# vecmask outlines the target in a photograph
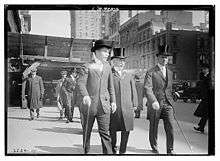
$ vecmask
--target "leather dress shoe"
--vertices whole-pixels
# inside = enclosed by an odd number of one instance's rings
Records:
[[[30,121],[34,120],[34,117],[32,117],[28,120]]]
[[[113,154],[117,154],[118,149],[119,148],[116,147],[112,148],[112,150]]]
[[[175,154],[174,150],[170,150],[166,152],[168,153],[166,154],[171,155],[175,155]]]
[[[199,132],[204,133],[204,129],[202,129],[199,127],[194,127],[194,131],[195,130]]]
[[[159,150],[155,148],[153,148],[152,151],[152,153],[157,154],[159,154]]]

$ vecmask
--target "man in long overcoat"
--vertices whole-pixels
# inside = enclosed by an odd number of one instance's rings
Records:
[[[209,100],[210,96],[209,97],[210,87],[210,77],[209,70],[208,66],[204,66],[202,72],[202,74],[200,78],[200,86],[199,84],[201,94],[201,98],[202,100],[194,113],[194,115],[201,118],[198,124],[198,127],[194,127],[195,130],[200,132],[203,133],[204,133],[204,129],[207,121],[208,119],[208,113],[210,106]]]
[[[59,120],[63,119],[64,111],[65,110],[63,106],[63,99],[64,101],[63,97],[65,96],[61,95],[61,88],[63,83],[67,76],[67,72],[66,70],[62,70],[60,73],[61,75],[61,79],[58,80],[56,88],[57,102],[57,106],[59,110],[60,114]]]
[[[125,63],[124,59],[126,58],[122,56],[114,56],[110,59],[112,59],[113,68],[112,68],[114,83],[115,92],[116,100],[116,104],[117,108],[115,113],[111,114],[110,127],[110,132],[112,141],[112,145],[113,153],[116,154],[117,152],[116,144],[117,138],[117,131],[121,131],[121,139],[119,151],[119,154],[123,154],[126,153],[127,144],[129,136],[130,131],[133,130],[134,112],[138,104],[138,101],[136,88],[134,80],[131,74],[130,74],[124,70]]]
[[[82,103],[80,107],[81,116],[83,129],[83,143],[84,153],[87,154],[90,149],[90,138],[92,130],[93,125],[96,117],[98,125],[98,130],[101,138],[102,148],[103,154],[112,154],[112,150],[110,134],[109,132],[110,116],[111,111],[115,113],[116,107],[115,98],[115,94],[111,69],[110,65],[106,61],[109,55],[109,49],[112,47],[103,40],[97,40],[91,50],[94,54],[94,59],[92,63],[87,64],[83,67],[78,79],[78,83],[77,83],[80,94],[83,98],[82,99]]]
[[[171,54],[167,53],[167,47],[163,46],[159,46],[159,52],[157,55],[158,60],[158,64],[147,72],[145,77],[144,86],[144,93],[147,98],[147,105],[148,109],[147,114],[147,119],[148,117],[150,123],[149,136],[150,143],[152,150],[152,152],[156,153],[160,153],[159,152],[157,141],[158,129],[159,119],[163,119],[166,135],[167,145],[166,143],[167,150],[167,154],[171,155],[174,154],[174,131],[173,127],[174,119],[174,111],[173,104],[174,102],[172,96],[172,73],[166,66],[168,63],[168,57]]]
[[[44,92],[44,87],[42,79],[40,76],[36,75],[37,69],[35,68],[31,70],[31,75],[26,81],[24,84],[25,92],[27,96],[27,105],[30,110],[30,120],[33,120],[34,118],[34,110],[36,110],[37,116],[38,119],[39,115],[40,109],[42,106],[42,104]]]

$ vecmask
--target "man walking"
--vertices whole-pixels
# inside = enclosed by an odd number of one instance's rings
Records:
[[[80,107],[81,116],[83,129],[83,143],[84,153],[87,154],[90,149],[90,138],[95,118],[96,118],[98,125],[98,130],[101,138],[102,148],[103,154],[112,154],[111,138],[109,133],[110,115],[111,111],[114,113],[116,109],[115,96],[112,73],[111,68],[107,61],[106,61],[109,55],[109,50],[111,47],[103,40],[97,40],[91,50],[94,53],[93,62],[86,64],[82,70],[78,79],[78,87],[80,94],[83,98],[82,99],[82,103]]]
[[[44,93],[44,87],[43,82],[41,77],[36,74],[37,70],[38,69],[34,68],[32,69],[31,70],[31,75],[24,84],[25,93],[27,94],[27,105],[30,110],[30,120],[34,120],[34,110],[36,110],[37,116],[38,119],[40,114],[40,109],[42,106],[43,97]]]
[[[121,131],[121,139],[119,151],[119,154],[123,154],[126,153],[127,144],[129,136],[130,131],[133,130],[134,112],[138,104],[137,92],[136,90],[135,83],[132,76],[127,72],[124,70],[125,62],[125,57],[121,56],[114,56],[110,59],[112,59],[113,68],[112,68],[114,83],[115,92],[116,100],[116,104],[117,108],[115,113],[111,114],[110,128],[110,132],[112,141],[112,149],[114,154],[118,153],[117,152],[116,141],[117,143],[117,131]]]
[[[172,72],[167,68],[168,60],[168,56],[172,56],[167,52],[167,46],[159,46],[159,52],[157,55],[158,60],[158,64],[147,72],[145,77],[144,86],[144,93],[147,98],[147,104],[148,108],[147,119],[149,119],[150,124],[149,135],[150,144],[153,152],[158,154],[159,152],[157,141],[158,129],[159,120],[163,118],[164,127],[166,134],[166,140],[167,154],[171,155],[174,154],[174,134],[173,130],[174,114],[173,104],[172,91]]]
[[[63,97],[65,96],[61,95],[61,88],[65,79],[66,79],[67,75],[67,71],[63,70],[59,73],[61,74],[61,79],[59,79],[57,85],[56,89],[57,97],[57,104],[60,114],[59,120],[63,119],[64,111],[65,110],[63,106],[63,101],[64,101]]]
[[[135,78],[135,83],[137,92],[138,100],[138,106],[136,110],[134,111],[135,113],[135,118],[140,118],[141,112],[143,109],[143,82],[141,82],[140,77],[137,75],[135,75],[134,80]]]
[[[210,87],[210,77],[209,70],[208,66],[204,66],[202,72],[201,76],[200,77],[200,86],[201,98],[202,100],[194,113],[194,115],[201,118],[199,122],[197,127],[194,127],[195,130],[199,132],[204,133],[204,129],[208,119],[208,112],[210,107],[209,100],[210,98],[209,93],[211,88]]]

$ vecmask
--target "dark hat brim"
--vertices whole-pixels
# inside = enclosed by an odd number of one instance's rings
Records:
[[[172,54],[168,53],[160,53],[156,54],[157,58],[159,56],[166,56],[164,57],[174,56]]]
[[[113,47],[106,45],[102,44],[104,45],[97,45],[91,48],[91,52],[95,52],[97,50],[105,47],[109,49]]]
[[[126,59],[128,57],[120,56],[112,56],[111,59],[112,60],[116,58],[119,59]]]

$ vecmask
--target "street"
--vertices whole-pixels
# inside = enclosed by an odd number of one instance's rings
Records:
[[[7,120],[7,153],[10,154],[83,154],[82,143],[82,130],[80,121],[78,108],[75,108],[74,117],[74,122],[67,124],[65,119],[63,120],[58,120],[59,114],[57,107],[53,106],[46,106],[41,109],[40,116],[41,117],[29,122],[29,109],[20,109],[20,107],[8,107]],[[181,132],[176,123],[175,124],[175,139],[174,146],[176,154],[208,154],[208,126],[205,130],[205,134],[198,133],[193,130],[193,126],[198,124],[199,118],[194,117],[193,113],[198,105],[198,103],[185,103],[179,100],[175,105],[175,114],[177,119],[192,147],[192,151],[191,152]],[[146,119],[146,106],[141,114],[141,118],[134,121],[134,130],[130,133],[127,150],[127,154],[139,154],[152,155],[151,148],[148,139],[149,123]],[[95,121],[91,137],[91,149],[89,154],[102,154],[101,143],[97,128],[97,125]],[[161,154],[166,154],[166,143],[165,132],[163,126],[163,121],[161,120],[159,125],[158,136],[158,140],[159,150]],[[118,133],[118,146],[120,139],[120,133]]]

